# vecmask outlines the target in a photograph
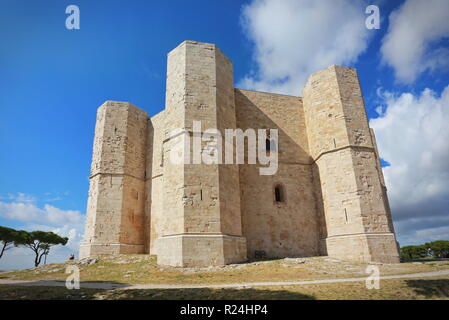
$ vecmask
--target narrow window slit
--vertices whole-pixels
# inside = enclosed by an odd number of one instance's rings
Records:
[[[275,186],[274,191],[275,198],[275,202],[280,203],[280,202],[284,202],[284,191],[282,187],[283,186],[277,185],[279,186]]]

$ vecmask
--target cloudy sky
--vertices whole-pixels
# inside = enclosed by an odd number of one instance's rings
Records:
[[[362,1],[337,0],[321,1],[300,0],[200,1],[196,2],[168,1],[155,5],[148,1],[117,1],[95,0],[69,1],[79,6],[81,14],[80,30],[66,30],[65,25],[67,3],[59,1],[0,0],[0,100],[0,225],[29,230],[50,230],[70,238],[67,247],[54,247],[49,257],[49,262],[65,260],[71,253],[77,254],[83,231],[96,108],[106,100],[129,101],[153,115],[164,108],[166,54],[185,39],[216,43],[234,63],[236,87],[258,90],[299,95],[309,74],[333,64],[357,67],[371,125],[375,131],[383,163],[396,231],[401,245],[449,238],[449,4],[448,0]],[[32,267],[32,257],[26,248],[9,250],[0,261],[0,269]],[[369,4],[380,8],[380,29],[367,29],[365,23],[370,13],[364,12]]]

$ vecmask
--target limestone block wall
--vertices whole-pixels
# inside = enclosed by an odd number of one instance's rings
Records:
[[[224,255],[226,259],[236,256],[240,260],[246,260],[246,244],[244,239],[239,239],[235,236],[242,236],[242,217],[239,180],[239,165],[234,162],[234,164],[222,164],[218,166],[219,199],[220,209],[221,233],[232,236],[224,238],[224,247],[232,248],[234,245],[238,251],[237,253],[228,252],[224,249]],[[236,116],[236,110],[234,92],[233,66],[231,61],[227,58],[219,48],[215,46],[216,104],[216,109],[217,128],[224,137],[225,129],[234,129],[237,127]],[[225,158],[224,151],[221,157]],[[235,147],[233,151],[235,155]]]
[[[254,257],[255,251],[265,251],[268,257],[303,256],[319,255],[319,219],[317,215],[315,191],[313,185],[312,160],[309,154],[302,99],[297,97],[236,89],[235,94],[237,121],[237,126],[243,130],[250,128],[257,129],[278,129],[278,145],[273,152],[277,152],[279,164],[277,173],[273,175],[259,175],[259,165],[244,164],[240,165],[240,182],[243,228],[243,233],[247,240],[248,252],[248,257]],[[276,202],[274,196],[274,189],[276,185],[282,185],[285,201],[280,203]]]
[[[185,121],[184,100],[190,98],[188,92],[186,92],[186,54],[182,43],[168,54],[167,63],[166,98],[166,107],[164,111],[165,115],[163,120],[164,130],[161,139],[162,190],[163,194],[162,206],[163,212],[161,217],[162,225],[162,230],[161,234],[156,241],[156,246],[160,247],[160,238],[172,235],[182,234],[184,229],[184,208],[182,200],[184,196],[184,165],[170,162],[170,150],[175,146],[177,141],[175,139],[177,134],[175,130],[180,129],[185,130]],[[165,237],[163,245],[164,249],[158,259],[165,251],[167,259],[176,255],[180,260],[182,255],[172,254],[175,250],[175,246],[168,243],[175,243]],[[182,246],[178,243],[179,247],[176,252],[182,252]]]
[[[80,251],[80,257],[117,253],[136,253],[144,251],[144,212],[145,190],[144,182],[147,123],[148,116],[145,112],[126,102],[120,102],[106,101],[98,110],[94,141],[86,224],[84,238]]]
[[[163,187],[163,156],[162,149],[165,131],[165,111],[163,111],[149,119],[148,124],[147,147],[145,177],[145,191],[146,195],[145,208],[145,252],[152,254],[157,254],[157,238],[161,236],[165,228],[166,230],[168,221],[164,218],[163,209],[163,200],[164,196]]]
[[[389,228],[395,235],[393,222],[392,218],[391,213],[388,196],[387,195],[387,188],[385,182],[381,165],[380,160],[377,144],[375,136],[373,129],[370,128],[371,137],[374,148],[376,161],[375,162],[376,169],[378,173],[380,181],[382,193],[382,200],[386,209],[386,211],[390,214],[387,214],[387,217]],[[399,252],[399,245],[397,242],[398,250]]]
[[[163,203],[164,219],[168,222],[157,241],[158,263],[182,266],[192,266],[215,265],[232,262],[242,261],[246,259],[246,246],[241,229],[241,217],[238,175],[238,165],[193,163],[193,154],[190,154],[191,163],[178,164],[168,161],[170,154],[179,144],[180,135],[172,130],[180,129],[189,137],[201,135],[207,129],[235,128],[234,90],[232,64],[215,45],[190,41],[186,41],[168,54],[167,87],[165,125],[166,130],[163,145],[164,162],[163,167],[163,186],[164,192]],[[191,153],[197,148],[201,153],[209,152],[208,141],[203,141],[197,146],[192,144]],[[201,121],[201,128],[193,128],[193,121]],[[225,248],[229,246],[234,247],[233,251]]]
[[[313,74],[309,79],[303,91],[304,108],[311,155],[315,161],[318,169],[326,228],[326,235],[323,239],[327,254],[340,258],[361,261],[395,262],[399,261],[394,232],[390,223],[391,219],[389,209],[386,205],[386,194],[382,187],[382,178],[379,173],[377,155],[368,123],[357,75],[354,69],[336,66],[332,66],[327,69]]]
[[[177,266],[206,266],[240,262],[255,256],[255,251],[265,251],[268,257],[307,256],[326,254],[344,260],[396,263],[399,258],[385,185],[374,135],[369,127],[356,70],[349,68],[333,66],[310,76],[301,97],[235,89],[232,63],[215,45],[186,40],[168,54],[165,110],[150,118],[145,112],[126,102],[107,101],[98,109],[97,113],[84,240],[80,249],[80,257],[122,253],[144,253],[157,254],[159,264]],[[224,138],[224,129],[278,129],[278,144],[270,151],[278,155],[278,169],[275,175],[260,175],[261,164],[248,164],[246,153],[245,164],[235,164],[235,143],[233,164],[194,163],[193,153],[198,149],[202,155],[212,155],[214,137],[188,148],[181,141],[204,134],[206,129],[218,129]],[[187,155],[190,163],[172,162],[171,155]],[[275,187],[281,187],[283,196],[281,203],[275,200]],[[194,128],[193,121],[201,121],[201,128]]]

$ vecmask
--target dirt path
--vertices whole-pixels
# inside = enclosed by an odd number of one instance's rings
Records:
[[[294,281],[268,282],[233,283],[227,284],[203,284],[197,285],[145,284],[124,284],[109,282],[81,282],[81,288],[106,289],[106,290],[117,289],[170,289],[193,288],[241,288],[259,286],[278,286],[299,285],[322,284],[333,283],[366,281],[366,277],[358,277],[356,278],[324,279],[320,280]],[[24,280],[16,280],[0,279],[0,285],[31,286],[65,286],[65,281],[43,280],[32,280],[28,281]],[[447,270],[443,270],[431,272],[396,275],[380,276],[380,280],[395,279],[422,278],[443,276],[447,275],[449,278],[449,269]]]

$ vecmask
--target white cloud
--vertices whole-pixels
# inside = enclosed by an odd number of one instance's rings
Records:
[[[390,65],[394,68],[396,76],[400,81],[407,83],[413,82],[419,74],[425,71],[449,66],[449,49],[439,46],[437,42],[445,38],[449,37],[449,4],[447,0],[432,0],[428,1],[416,0],[407,0],[401,7],[390,14],[389,21],[389,28],[387,33],[383,40],[381,50],[383,57],[383,61]]]
[[[383,169],[386,181],[394,219],[398,228],[399,237],[406,241],[428,241],[432,238],[430,234],[434,231],[441,238],[449,225],[449,132],[448,128],[449,118],[449,86],[447,86],[439,97],[433,90],[426,89],[420,94],[416,96],[410,93],[403,93],[399,95],[389,92],[380,92],[385,100],[386,107],[379,108],[380,117],[369,121],[375,132],[381,157],[392,165]],[[449,240],[449,232],[445,232],[445,238]],[[433,223],[438,220],[437,226]]]
[[[310,74],[333,64],[349,65],[355,62],[358,56],[366,49],[370,30],[365,28],[365,9],[367,4],[363,1],[358,2],[343,0],[327,1],[293,0],[280,1],[276,0],[255,0],[243,8],[242,23],[249,39],[254,43],[255,49],[254,57],[258,69],[238,82],[238,87],[257,90],[299,95],[306,80]]]
[[[50,231],[55,233],[63,237],[68,237],[68,241],[66,247],[72,249],[70,250],[76,252],[79,250],[79,246],[83,235],[81,231],[83,230],[83,224],[71,225],[63,225],[58,227],[38,224],[28,224],[21,227],[20,229],[30,231],[37,230],[46,231]]]
[[[415,231],[417,239],[429,239],[425,241],[427,242],[428,241],[447,240],[449,235],[449,227],[447,224],[446,226],[431,228],[424,229],[420,230]],[[420,241],[420,244],[424,242]]]
[[[420,210],[411,211],[417,216],[395,221],[396,233],[398,236],[401,245],[416,244],[420,244],[431,241],[440,240],[445,240],[449,239],[449,215],[429,215],[425,214],[425,208],[421,208]],[[441,210],[442,205],[438,205],[437,209]],[[427,206],[428,202],[423,205]]]
[[[8,199],[12,201],[24,203],[34,203],[36,200],[36,198],[30,195],[28,195],[24,193],[19,192],[16,194],[8,194]]]
[[[0,216],[9,219],[25,222],[38,222],[51,225],[74,224],[80,223],[85,218],[79,211],[69,210],[61,210],[51,205],[45,204],[43,208],[38,208],[35,203],[19,202],[6,202],[0,201]]]
[[[0,201],[0,217],[25,224],[15,229],[21,229],[29,231],[39,230],[46,231],[51,231],[61,236],[70,238],[65,246],[56,246],[51,249],[48,262],[61,262],[66,260],[71,253],[78,254],[79,247],[82,237],[85,216],[78,211],[72,210],[63,210],[50,205],[46,204],[41,208],[35,204],[35,199],[25,194],[19,194],[15,196],[9,195],[8,198],[13,202]],[[33,267],[33,252],[29,249],[20,247],[9,250],[0,260],[0,269],[7,269],[28,268]]]

